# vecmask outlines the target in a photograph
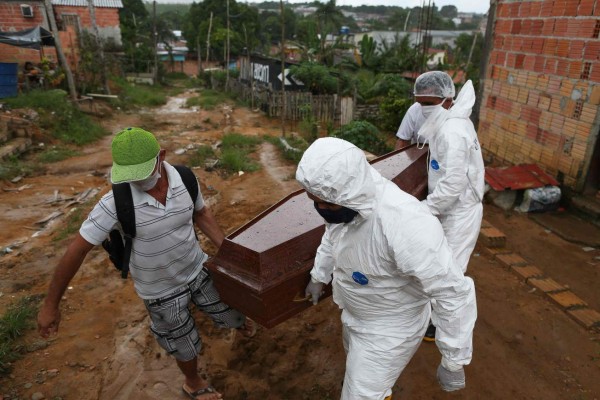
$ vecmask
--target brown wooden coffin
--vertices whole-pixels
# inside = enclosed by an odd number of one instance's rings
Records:
[[[310,306],[310,302],[304,299],[304,290],[310,278],[309,274],[324,230],[324,222],[303,189],[289,195],[228,236],[223,243],[215,257],[208,261],[206,265],[224,302],[237,309],[267,328],[273,327]],[[402,189],[420,199],[425,198],[427,187],[426,165],[427,149],[419,149],[414,145],[408,148],[390,153],[372,161],[372,165],[385,177],[393,181]],[[331,288],[328,284],[324,297],[331,294]]]

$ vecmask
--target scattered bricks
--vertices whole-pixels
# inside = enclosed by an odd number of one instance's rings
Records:
[[[600,313],[592,309],[586,308],[581,309],[567,310],[567,314],[571,317],[578,323],[588,329],[596,328],[600,328]]]
[[[510,269],[512,271],[518,276],[522,278],[526,281],[531,278],[539,278],[543,277],[543,272],[536,267],[529,265],[524,266],[511,266]]]
[[[587,303],[581,299],[569,290],[564,291],[556,293],[548,293],[548,296],[562,308],[565,309],[569,309],[587,307]]]
[[[482,228],[479,234],[479,240],[487,247],[504,247],[506,243],[506,238],[504,234],[496,228],[492,227]]]
[[[563,291],[567,289],[561,285],[557,282],[550,278],[531,278],[527,280],[527,284],[545,293]]]
[[[486,220],[484,219],[482,219],[481,226],[481,228],[489,228],[494,226]]]
[[[517,266],[523,266],[528,264],[528,262],[520,256],[518,254],[512,253],[508,253],[510,254],[500,254],[496,257],[501,264],[506,267]]]
[[[507,248],[501,247],[494,248],[496,247],[483,247],[483,251],[489,256],[493,259],[495,259],[500,255],[504,255],[513,253],[511,252],[513,251]]]

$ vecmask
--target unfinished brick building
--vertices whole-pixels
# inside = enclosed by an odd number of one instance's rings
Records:
[[[493,33],[480,109],[478,134],[487,158],[498,164],[535,163],[554,176],[566,187],[578,192],[598,192],[600,172],[600,142],[598,138],[600,117],[600,0],[493,0],[490,14]]]
[[[91,19],[87,0],[51,0],[55,16],[60,31],[59,34],[65,53],[71,64],[75,64],[78,51],[79,41],[77,35],[82,29],[91,30]],[[40,26],[47,30],[51,30],[45,5],[43,0],[0,0],[0,31],[9,32],[19,31]],[[101,37],[106,40],[112,40],[117,44],[121,44],[121,36],[118,11],[123,7],[121,0],[94,0],[96,22]],[[39,62],[43,56],[57,62],[57,57],[54,47],[45,47],[40,50],[18,47],[0,43],[0,62],[15,62],[22,63],[26,61]]]

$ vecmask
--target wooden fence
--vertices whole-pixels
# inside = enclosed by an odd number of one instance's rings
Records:
[[[314,119],[325,124],[332,124],[336,127],[349,122],[353,119],[354,111],[354,103],[352,97],[340,98],[336,95],[314,95],[309,92],[294,92],[290,91],[285,93],[286,98],[285,105],[285,120],[292,122],[302,121],[307,118],[311,112]],[[238,81],[232,81],[231,89],[238,93],[243,100],[251,103],[254,99],[254,107],[259,108],[272,117],[281,117],[281,113],[283,108],[282,96],[281,92],[273,92],[263,86],[255,86],[254,91],[249,87]]]

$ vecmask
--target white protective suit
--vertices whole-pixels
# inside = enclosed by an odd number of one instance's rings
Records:
[[[472,359],[472,334],[477,312],[473,280],[466,277],[454,262],[439,221],[414,197],[404,192],[369,165],[362,151],[351,143],[335,138],[323,138],[317,140],[308,148],[299,164],[296,178],[306,190],[322,200],[344,206],[360,213],[351,222],[344,224],[327,224],[311,273],[313,281],[328,283],[333,279],[333,299],[342,310],[343,340],[347,356],[342,400],[380,400],[391,394],[391,388],[419,346],[431,316],[437,327],[437,345],[442,355],[442,365],[451,371],[459,370]],[[431,299],[436,299],[432,314]]]
[[[466,272],[470,256],[475,246],[479,234],[483,212],[484,178],[485,170],[481,150],[473,124],[469,118],[475,101],[475,95],[472,83],[470,79],[463,87],[449,111],[440,107],[430,115],[417,133],[428,141],[430,152],[428,166],[428,194],[426,203],[431,212],[440,219],[447,239],[458,265]]]

